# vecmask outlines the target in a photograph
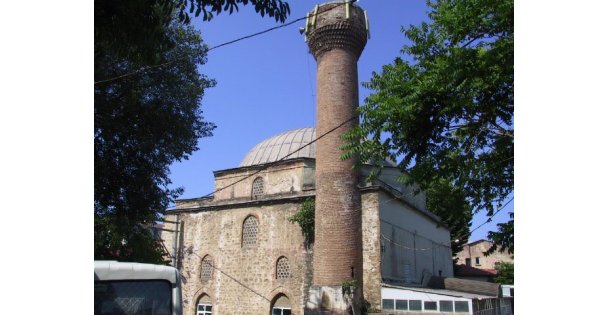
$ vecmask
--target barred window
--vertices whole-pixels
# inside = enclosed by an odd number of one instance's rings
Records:
[[[202,262],[201,271],[201,280],[205,281],[211,279],[213,270],[211,256],[207,255],[203,258]]]
[[[257,177],[253,182],[252,187],[252,199],[257,199],[261,197],[264,193],[264,183],[262,178],[261,177]]]
[[[242,235],[242,247],[253,247],[256,245],[257,241],[258,223],[257,219],[253,216],[248,216],[245,220],[243,224]]]
[[[276,267],[276,278],[279,279],[286,279],[291,277],[290,268],[288,259],[284,256],[282,256],[277,260]]]

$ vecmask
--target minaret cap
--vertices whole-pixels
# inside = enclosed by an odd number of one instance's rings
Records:
[[[317,59],[324,53],[335,48],[347,49],[353,51],[358,58],[361,54],[368,38],[368,24],[366,12],[349,1],[344,2],[340,1],[321,4],[315,7],[313,11],[308,14],[305,29],[306,39],[311,53]]]

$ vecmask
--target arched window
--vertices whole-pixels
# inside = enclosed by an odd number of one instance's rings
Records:
[[[201,280],[203,281],[207,281],[211,279],[212,278],[213,268],[213,263],[211,258],[209,255],[205,255],[202,260],[201,271]]]
[[[196,315],[211,315],[212,313],[212,305],[211,300],[209,296],[205,294],[203,294],[199,299],[197,305]]]
[[[250,215],[244,220],[242,232],[242,247],[254,247],[257,242],[258,222],[255,216]]]
[[[271,310],[272,310],[271,314],[274,315],[291,315],[291,304],[289,300],[285,295],[281,294],[276,297],[275,297]]]
[[[277,260],[276,267],[276,278],[279,279],[287,279],[291,277],[289,261],[288,260],[284,255]]]
[[[257,199],[263,196],[264,192],[264,183],[262,178],[260,177],[255,178],[252,185],[252,199]]]

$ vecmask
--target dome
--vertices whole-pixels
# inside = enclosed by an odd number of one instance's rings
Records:
[[[316,138],[316,132],[315,128],[302,128],[294,130],[287,131],[267,139],[259,143],[248,152],[240,163],[239,167],[243,167],[263,164],[275,162],[292,153],[287,159],[292,159],[305,157],[314,159],[316,155],[316,143],[306,146]],[[388,160],[381,163],[385,166],[397,166],[394,162]],[[301,148],[300,152],[294,152]]]
[[[310,158],[315,158],[316,148],[315,143],[305,146],[316,138],[316,133],[315,128],[302,128],[294,130],[287,131],[267,139],[259,143],[250,150],[244,157],[239,166],[242,167],[269,163],[277,161],[289,154],[303,147],[305,147],[287,158],[290,159],[305,157]]]

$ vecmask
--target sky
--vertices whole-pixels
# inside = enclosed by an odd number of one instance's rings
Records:
[[[90,284],[93,253],[93,99],[94,14],[92,0],[6,2],[0,11],[0,32],[4,44],[0,56],[0,175],[0,198],[7,222],[0,231],[5,254],[3,280],[12,285],[4,307],[6,313],[23,313],[23,305],[31,305],[32,284],[36,285],[38,304],[54,305],[75,289],[80,295],[70,305],[71,313],[78,314],[90,311],[93,304],[93,288]],[[543,0],[527,1],[516,1],[515,98],[516,145],[515,156],[516,204],[518,209],[516,278],[518,297],[516,309],[533,313],[598,313],[598,303],[579,303],[604,299],[604,291],[595,289],[597,282],[608,280],[605,272],[585,268],[572,272],[570,257],[589,256],[592,262],[600,262],[606,239],[606,124],[606,74],[608,70],[605,39],[607,2],[594,0],[566,1]],[[218,86],[208,90],[202,104],[207,119],[218,124],[215,136],[201,140],[200,149],[189,161],[172,166],[173,180],[187,189],[184,196],[195,197],[211,192],[212,170],[236,166],[249,148],[266,137],[285,130],[313,124],[314,99],[306,89],[314,78],[314,63],[308,54],[295,25],[213,51],[202,71],[218,80]],[[405,42],[399,31],[399,26],[418,22],[425,16],[423,0],[363,0],[358,3],[369,12],[372,36],[359,62],[360,82],[395,57]],[[237,16],[221,17],[204,25],[203,37],[212,45],[274,26],[273,20],[250,16],[243,8]],[[298,18],[314,7],[315,1],[291,0],[292,18]],[[574,303],[543,303],[565,295]],[[245,100],[234,93],[238,90],[247,95]]]
[[[209,51],[207,63],[199,67],[200,72],[217,81],[217,86],[206,90],[201,103],[204,119],[217,125],[213,136],[199,139],[199,150],[193,153],[188,160],[175,163],[170,168],[173,187],[183,187],[185,191],[181,198],[194,198],[206,195],[213,191],[213,171],[237,167],[248,151],[261,141],[285,131],[315,126],[316,106],[316,63],[298,29],[306,24],[304,21]],[[368,41],[358,62],[359,83],[369,81],[373,71],[381,72],[382,66],[391,63],[398,56],[408,60],[412,59],[400,52],[401,48],[409,42],[401,31],[402,26],[416,25],[428,19],[425,0],[361,0],[356,4],[368,12],[371,37]],[[260,16],[248,5],[231,15],[222,13],[207,23],[194,17],[193,24],[201,32],[204,42],[211,47],[279,25],[274,19]],[[483,225],[474,231],[469,240],[473,241],[486,238],[488,230],[496,230],[495,224],[508,221],[508,212],[513,212],[514,203],[510,203],[493,218],[491,222]],[[291,12],[287,22],[303,17],[318,4],[326,1],[301,0],[289,1]],[[470,229],[475,229],[487,220],[486,213],[479,213],[474,218]],[[364,105],[364,98],[373,92],[359,85],[359,103]]]

